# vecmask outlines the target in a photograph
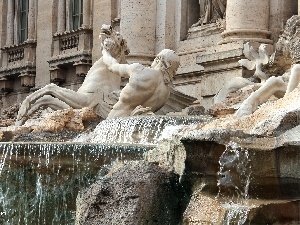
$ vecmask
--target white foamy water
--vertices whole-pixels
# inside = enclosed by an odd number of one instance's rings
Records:
[[[206,119],[199,117],[179,117],[157,116],[138,116],[134,117],[117,118],[105,120],[99,123],[99,124],[92,133],[79,135],[72,141],[79,142],[104,143],[109,143],[113,144],[118,143],[136,144],[149,145],[156,145],[158,141],[164,138],[170,138],[172,134],[180,129],[180,125],[188,125],[198,123],[203,121]]]

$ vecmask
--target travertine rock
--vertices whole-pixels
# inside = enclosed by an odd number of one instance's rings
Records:
[[[280,99],[271,99],[265,104],[261,105],[259,109],[253,113],[253,114],[241,117],[238,117],[234,115],[228,115],[210,122],[203,124],[199,124],[197,128],[191,126],[184,129],[184,132],[189,133],[196,136],[204,132],[204,133],[208,132],[209,133],[214,130],[224,130],[231,131],[229,130],[242,132],[246,134],[258,135],[276,136],[300,124],[299,116],[300,114],[300,91],[297,87],[295,90],[284,97]],[[230,107],[227,109],[222,109],[218,108],[214,109],[213,113],[218,116],[222,115],[221,112],[229,111]]]
[[[7,108],[3,109],[2,114],[1,112],[0,123],[0,127],[6,127],[12,125],[13,125],[17,115],[20,105],[21,104],[15,104]]]
[[[224,219],[225,214],[225,210],[215,198],[207,196],[199,191],[195,191],[192,196],[190,201],[184,213],[183,218],[183,225],[189,225],[210,224],[222,224],[222,220]]]
[[[24,139],[51,141],[52,137],[56,140],[62,140],[66,137],[58,138],[60,137],[55,138],[50,136],[57,134],[58,137],[60,132],[68,132],[72,131],[73,135],[70,135],[70,138],[77,133],[86,129],[90,126],[93,121],[99,121],[99,116],[95,114],[93,110],[89,108],[75,109],[70,108],[65,110],[59,110],[46,113],[47,110],[41,111],[31,119],[26,122],[24,126],[15,126],[1,127],[0,131],[2,135],[1,141],[10,141],[15,139],[22,140],[22,136],[31,136]],[[37,133],[50,132],[49,137],[41,137],[44,136]]]
[[[265,105],[263,105],[255,112],[252,115],[243,117],[238,119],[229,126],[235,129],[246,131],[244,132],[257,135],[276,135],[283,132],[296,126],[300,123],[299,117],[300,113],[300,101],[299,103],[300,96],[300,92],[298,88],[284,97],[273,102],[270,102]]]
[[[80,110],[76,109],[68,108],[70,109],[63,110],[59,110],[52,113],[46,115],[44,119],[40,121],[38,125],[34,128],[33,132],[37,132],[35,133],[47,131],[55,133],[62,131],[64,129],[74,131],[80,131],[84,130],[85,126],[84,125],[84,121],[91,120],[95,120],[99,119],[99,118],[92,109],[88,108],[78,109]]]
[[[126,225],[135,224],[162,225],[171,225],[178,224],[180,218],[179,197],[180,193],[178,183],[178,176],[167,171],[153,164],[143,162],[134,161],[121,166],[111,174],[105,176],[80,193],[77,198],[76,205],[77,205],[76,220],[76,225],[116,224],[122,224]]]
[[[258,84],[254,84],[256,85],[249,85],[236,91],[229,93],[229,95],[222,101],[213,105],[209,110],[208,112],[212,115],[216,117],[222,117],[227,116],[231,114],[234,114],[235,112],[243,101],[248,98],[250,94],[257,90],[262,85]]]

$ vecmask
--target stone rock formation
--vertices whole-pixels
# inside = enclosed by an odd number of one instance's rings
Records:
[[[84,122],[87,121],[95,120],[99,120],[99,117],[92,109],[84,107],[86,108],[78,109],[73,109],[71,108],[63,110],[59,110],[49,114],[45,115],[44,119],[41,120],[37,125],[33,125],[33,132],[37,133],[42,132],[48,132],[57,133],[63,131],[61,130],[79,131],[83,131],[86,127],[84,126]]]
[[[0,128],[1,136],[0,141],[10,141],[20,135],[28,135],[37,136],[41,133],[48,132],[55,134],[68,131],[71,131],[75,133],[78,133],[89,128],[89,123],[94,121],[98,122],[100,119],[98,115],[90,108],[86,108],[79,109],[74,109],[70,108],[63,110],[59,110],[42,114],[39,111],[39,116],[30,119],[22,126],[14,126],[2,127]]]
[[[77,207],[76,218],[76,225],[117,224],[150,224],[148,225],[161,224],[169,225],[178,224],[180,219],[182,207],[180,202],[182,190],[178,184],[178,176],[153,164],[140,161],[135,161],[119,166],[110,173],[94,183],[88,188],[84,190],[78,195],[76,203]]]

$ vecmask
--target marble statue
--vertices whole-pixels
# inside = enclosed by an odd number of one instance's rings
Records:
[[[107,118],[123,117],[133,115],[132,111],[143,111],[143,110],[155,112],[164,106],[168,99],[170,94],[170,89],[169,84],[172,80],[179,66],[179,56],[176,55],[174,51],[167,49],[162,50],[156,57],[150,67],[146,67],[138,63],[128,64],[121,64],[110,54],[111,50],[110,50],[114,45],[114,41],[106,38],[102,52],[104,62],[113,73],[123,77],[129,78],[129,81],[121,91],[119,101],[114,106]]]
[[[267,74],[262,71],[262,66],[268,64],[272,58],[271,59],[266,51],[266,44],[260,44],[258,52],[255,51],[253,47],[249,45],[248,41],[244,46],[243,52],[245,56],[248,59],[242,59],[238,61],[240,65],[245,67],[249,70],[253,70],[255,69],[254,75],[252,76],[259,78],[261,82],[261,84],[265,82],[268,78]],[[225,84],[223,88],[220,89],[218,93],[214,96],[213,100],[213,104],[219,103],[220,102],[224,100],[230,93],[238,90],[246,86],[256,84],[246,78],[241,77],[237,77],[232,79]]]
[[[282,97],[288,94],[294,90],[299,84],[300,80],[300,31],[299,27],[300,23],[300,16],[295,15],[288,20],[285,28],[283,33],[276,44],[276,48],[274,60],[273,64],[286,70],[290,70],[282,76],[277,77],[273,76],[266,80],[266,81],[258,90],[254,92],[243,102],[241,106],[237,111],[235,115],[238,116],[248,115],[254,112],[259,105],[265,102],[273,95],[277,97]]]
[[[46,106],[55,110],[64,109],[71,107],[75,109],[79,109],[85,107],[90,107],[101,117],[105,118],[115,102],[110,99],[109,94],[112,90],[111,85],[112,79],[115,75],[111,72],[103,62],[102,56],[98,61],[95,62],[88,72],[83,83],[80,88],[76,91],[60,87],[51,83],[29,95],[26,98],[21,105],[17,117],[16,125],[21,125],[25,123],[29,115],[42,106]],[[113,56],[118,63],[126,63],[125,55],[130,53],[125,39],[109,25],[103,25],[101,29],[101,33],[99,37],[102,42],[108,37],[114,44],[109,50],[109,54]]]
[[[192,26],[194,27],[216,22],[217,19],[222,19],[225,17],[226,7],[227,0],[199,0],[200,10],[200,16],[199,21],[195,24]],[[204,10],[200,8],[204,6]]]
[[[266,51],[266,44],[260,44],[258,52],[255,51],[251,45],[251,48],[248,41],[245,45],[244,43],[244,48],[243,52],[245,56],[248,59],[243,59],[239,60],[239,64],[245,67],[249,70],[255,70],[253,77],[254,76],[260,79],[262,84],[263,83],[268,79],[268,77],[262,70],[262,66],[268,64],[270,59],[269,55]]]

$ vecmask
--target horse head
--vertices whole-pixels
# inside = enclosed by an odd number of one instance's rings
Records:
[[[106,45],[109,43],[110,45],[108,49],[112,57],[116,58],[120,63],[126,63],[125,55],[127,55],[130,53],[129,49],[127,45],[127,42],[120,33],[114,30],[111,25],[109,25],[103,24],[101,28],[101,32],[99,36],[102,46]]]

